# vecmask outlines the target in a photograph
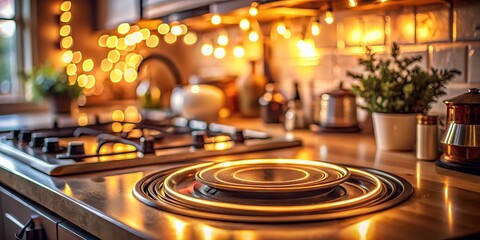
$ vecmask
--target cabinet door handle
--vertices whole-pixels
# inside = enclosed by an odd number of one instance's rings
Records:
[[[15,239],[18,240],[23,240],[24,235],[25,236],[25,240],[46,240],[46,237],[43,228],[41,228],[41,223],[40,221],[41,219],[39,215],[32,215],[30,219],[23,227],[20,231],[19,233],[15,234]]]

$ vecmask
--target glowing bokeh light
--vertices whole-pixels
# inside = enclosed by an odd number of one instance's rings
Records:
[[[278,22],[276,29],[277,33],[283,36],[286,32],[287,30],[286,26],[284,22],[280,22],[279,24]]]
[[[243,47],[241,46],[236,46],[233,51],[235,57],[238,58],[242,58],[244,56],[245,52]]]
[[[129,68],[125,71],[124,76],[125,81],[130,83],[135,81],[137,79],[138,75],[136,70],[132,68]]]
[[[61,11],[65,12],[70,11],[71,7],[71,1],[65,1],[61,3],[60,7]]]
[[[208,43],[204,43],[206,44],[202,45],[201,49],[201,53],[205,56],[210,56],[212,55],[214,50],[212,44]]]
[[[168,24],[164,23],[163,23],[159,25],[157,29],[159,33],[163,35],[167,34],[170,30],[170,26]]]
[[[155,35],[150,35],[146,41],[145,43],[147,47],[152,48],[154,48],[158,46],[159,42],[159,38]]]
[[[113,63],[108,59],[103,59],[101,62],[101,67],[102,71],[107,72],[111,70],[113,66]]]
[[[327,11],[325,15],[325,22],[328,24],[332,24],[334,21],[334,17],[332,12],[331,11]]]
[[[93,69],[94,65],[94,63],[92,59],[87,59],[83,62],[82,67],[83,71],[85,72],[89,72]]]
[[[175,25],[171,27],[171,31],[170,31],[173,35],[178,36],[182,34],[182,27],[181,29],[180,25]]]
[[[72,17],[71,13],[69,12],[63,12],[60,16],[60,21],[66,23],[70,22]]]
[[[76,74],[77,70],[77,68],[75,64],[68,64],[66,68],[66,73],[68,76],[72,76]]]
[[[96,80],[94,76],[92,75],[87,75],[87,82],[85,86],[85,88],[90,89],[91,89],[95,86]]]
[[[144,28],[139,31],[140,32],[142,36],[142,40],[145,40],[149,38],[151,34],[149,29]]]
[[[113,63],[115,63],[119,61],[120,59],[120,52],[117,50],[111,50],[108,54],[108,59]]]
[[[211,19],[211,23],[214,25],[218,25],[221,24],[222,20],[221,16],[217,14],[214,14]]]
[[[251,5],[248,12],[249,12],[249,15],[255,17],[253,16],[257,16],[259,11],[258,8],[259,3],[258,5],[258,3],[254,1]]]
[[[78,85],[83,88],[84,87],[86,86],[88,82],[88,78],[87,75],[83,74],[82,74],[78,76],[77,81]]]
[[[228,34],[226,32],[222,32],[221,35],[220,33],[217,39],[217,43],[221,46],[225,46],[227,45],[229,41]]]
[[[80,51],[76,51],[73,53],[72,62],[75,63],[79,63],[82,59],[82,53]]]
[[[101,35],[98,40],[98,45],[101,47],[107,47],[107,40],[109,37],[109,35],[105,34],[103,35]]]
[[[117,50],[126,50],[127,48],[127,46],[125,42],[125,38],[123,37],[122,37],[118,39],[118,43],[116,47]]]
[[[249,35],[248,36],[249,41],[252,42],[257,42],[259,39],[259,34],[255,31],[250,31]]]
[[[118,37],[116,36],[109,36],[106,41],[106,46],[109,48],[115,48],[118,44]]]
[[[242,19],[241,20],[239,24],[240,29],[244,30],[248,30],[250,27],[250,23],[248,19],[244,18]]]
[[[70,25],[65,25],[61,27],[59,31],[59,35],[63,37],[70,35],[71,31],[71,29]]]
[[[313,36],[319,36],[320,32],[319,23],[315,21],[313,22],[312,23],[311,28],[311,32]]]
[[[197,35],[193,32],[189,32],[191,33],[187,33],[183,38],[184,43],[187,45],[192,45],[196,43],[197,41]]]
[[[124,34],[128,33],[128,32],[130,29],[130,24],[126,23],[124,23],[120,24],[117,28],[117,32],[120,34]]]
[[[110,80],[115,83],[120,82],[122,78],[123,74],[123,72],[119,69],[113,69],[110,73]]]
[[[74,42],[72,37],[70,36],[66,36],[68,37],[64,37],[61,41],[61,47],[65,49],[68,49],[72,47],[73,46],[73,42]]]
[[[216,47],[214,51],[214,53],[213,53],[215,58],[220,59],[224,58],[226,54],[226,52],[225,48],[221,47]]]
[[[164,40],[166,43],[171,44],[175,43],[177,39],[177,36],[170,32],[165,35],[164,36]]]
[[[65,63],[71,63],[72,61],[73,56],[73,52],[70,50],[67,51],[62,54],[62,61]]]

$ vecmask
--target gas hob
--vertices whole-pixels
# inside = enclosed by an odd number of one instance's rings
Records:
[[[243,129],[227,125],[180,118],[170,118],[160,121],[122,122],[118,121],[100,122],[97,117],[95,123],[83,126],[60,126],[56,120],[51,128],[17,129],[1,133],[0,152],[7,154],[29,165],[33,168],[52,176],[75,174],[140,166],[144,165],[177,162],[207,157],[301,146],[302,142],[297,139],[280,136],[272,136],[264,132],[247,129]]]

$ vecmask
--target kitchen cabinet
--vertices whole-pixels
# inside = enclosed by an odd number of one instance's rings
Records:
[[[97,22],[96,24],[98,29],[114,29],[120,24],[125,22],[130,23],[137,22],[140,18],[140,4],[138,0],[104,0],[100,1],[96,1],[97,15]]]
[[[15,239],[15,234],[18,234],[25,225],[31,219],[35,219],[36,225],[37,233],[46,238],[39,238],[41,239],[54,240],[60,239],[63,240],[98,239],[82,230],[41,206],[28,200],[9,189],[0,186],[0,207],[2,216],[0,222],[0,239],[8,240]],[[32,232],[26,232],[22,239],[33,240],[40,239],[32,236]]]

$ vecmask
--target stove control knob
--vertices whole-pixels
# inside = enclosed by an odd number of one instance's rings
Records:
[[[61,152],[62,149],[59,144],[59,139],[56,137],[50,137],[44,139],[44,145],[42,149],[43,152],[46,153],[57,153]]]
[[[193,137],[192,146],[195,149],[203,149],[205,144],[205,140],[206,134],[204,131],[193,131],[192,134]]]
[[[146,154],[150,153],[154,153],[155,151],[154,147],[155,139],[155,138],[151,136],[146,136],[148,137],[144,137],[140,138],[140,142],[142,149],[142,153]]]
[[[19,141],[26,142],[30,142],[32,134],[31,132],[25,131],[21,131],[18,136],[19,140]]]
[[[19,140],[19,138],[20,130],[12,130],[11,133],[12,139],[15,140]]]
[[[37,147],[41,147],[43,146],[45,137],[41,136],[38,134],[33,134],[30,143],[29,141],[29,146],[33,148]]]
[[[233,136],[233,139],[235,143],[239,143],[243,144],[245,142],[245,138],[244,135],[243,130],[236,130]]]
[[[69,142],[67,147],[67,151],[66,155],[68,156],[83,155],[85,154],[84,142],[80,141],[73,141]]]

